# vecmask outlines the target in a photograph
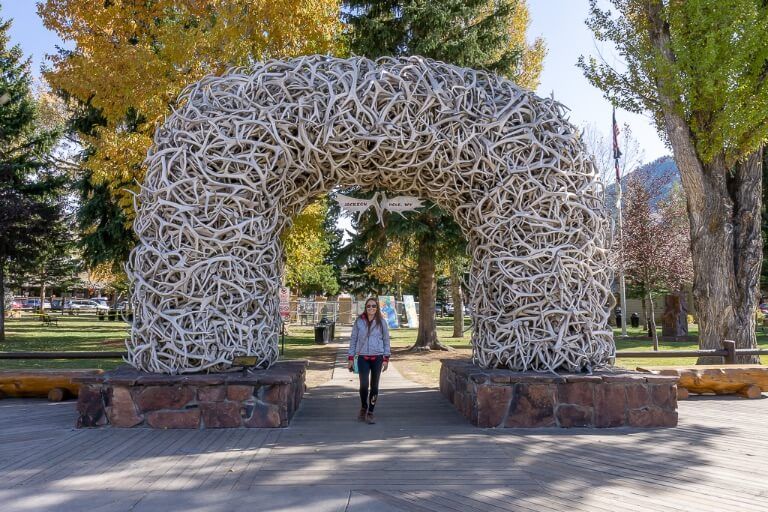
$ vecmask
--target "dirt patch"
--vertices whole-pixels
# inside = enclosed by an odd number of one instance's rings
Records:
[[[309,365],[307,369],[306,380],[306,385],[309,389],[315,387],[331,379],[335,360],[335,353],[332,358],[325,359],[321,360],[315,359],[309,361]]]
[[[393,350],[392,357],[393,364],[404,377],[417,383],[427,387],[435,388],[439,387],[439,377],[441,365],[440,359],[465,359],[471,357],[471,348],[456,348],[452,351],[428,351],[410,352],[405,349]]]

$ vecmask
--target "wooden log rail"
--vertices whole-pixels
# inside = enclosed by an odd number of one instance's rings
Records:
[[[723,340],[723,349],[678,350],[650,351],[616,351],[616,358],[659,358],[682,357],[702,357],[706,356],[717,357],[724,357],[724,364],[735,364],[735,360],[736,356],[745,355],[768,355],[768,349],[735,349],[735,341],[729,340]]]
[[[24,398],[47,397],[49,401],[57,402],[69,398],[77,397],[81,386],[76,380],[78,378],[97,375],[103,373],[102,370],[94,369],[21,369],[19,370],[0,370],[0,398]]]
[[[734,340],[723,340],[723,349],[679,350],[649,351],[616,351],[616,358],[658,358],[681,357],[699,357],[704,356],[723,357],[726,364],[734,364],[736,355],[768,355],[768,349],[736,349]],[[78,352],[27,352],[16,351],[12,352],[0,352],[0,359],[121,359],[127,356],[127,352],[88,352],[84,351]]]
[[[36,351],[32,352],[12,351],[14,352],[0,352],[0,359],[121,359],[127,357],[127,352],[110,352],[106,351],[102,352],[95,351],[45,352],[40,352]]]

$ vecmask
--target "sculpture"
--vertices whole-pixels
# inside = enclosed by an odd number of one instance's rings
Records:
[[[147,371],[173,373],[224,369],[239,355],[253,355],[264,368],[278,359],[278,293],[283,264],[279,235],[312,198],[339,185],[354,185],[431,199],[453,214],[468,239],[472,259],[470,287],[474,359],[480,366],[543,371],[578,371],[610,363],[615,351],[608,319],[612,299],[606,249],[607,226],[600,185],[575,128],[564,119],[565,108],[551,99],[542,99],[495,75],[418,57],[378,59],[311,56],[260,63],[249,70],[233,69],[223,76],[209,76],[186,88],[164,126],[156,132],[138,202],[134,227],[139,239],[127,267],[133,285],[132,300],[135,318],[128,346],[130,364]]]

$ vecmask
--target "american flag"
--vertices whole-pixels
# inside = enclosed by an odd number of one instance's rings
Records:
[[[613,156],[615,164],[616,179],[617,183],[620,183],[620,171],[619,160],[622,154],[619,148],[619,144],[618,137],[620,132],[619,127],[616,121],[615,110],[615,106],[613,109],[612,121],[613,143]]]

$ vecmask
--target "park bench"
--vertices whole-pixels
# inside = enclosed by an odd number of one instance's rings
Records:
[[[41,320],[44,326],[58,326],[58,319],[54,317],[49,314],[42,314],[41,316]]]
[[[65,369],[55,370],[41,369],[39,370],[0,370],[0,398],[30,398],[47,397],[49,401],[57,402],[69,398],[78,397],[80,385],[72,379],[96,375],[104,372],[98,369],[78,370],[69,370]]]
[[[722,365],[661,366],[647,366],[637,367],[638,371],[668,376],[679,376],[678,395],[679,399],[687,398],[687,393],[725,395],[726,394],[736,394],[748,398],[759,398],[762,391],[768,391],[768,366],[753,364],[726,364]]]

